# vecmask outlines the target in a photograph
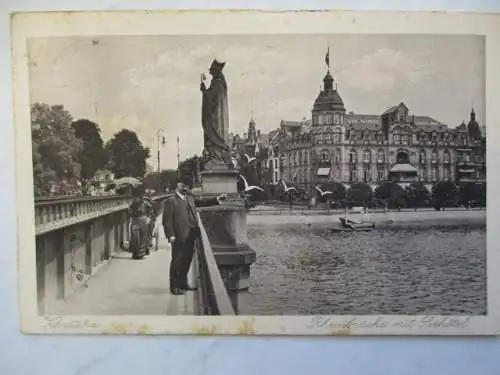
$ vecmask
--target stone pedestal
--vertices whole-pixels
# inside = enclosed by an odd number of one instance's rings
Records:
[[[237,293],[248,289],[250,281],[250,266],[256,259],[256,252],[247,245],[247,213],[243,199],[239,197],[237,187],[239,172],[224,164],[210,167],[201,173],[202,179],[202,197],[216,196],[224,192],[229,198],[220,205],[199,209],[201,218],[206,230],[220,271],[236,311],[238,310]]]

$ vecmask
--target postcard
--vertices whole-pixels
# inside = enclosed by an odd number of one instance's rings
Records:
[[[22,332],[44,334],[369,335],[494,335],[500,332],[500,257],[496,193],[500,188],[494,164],[500,157],[496,124],[500,122],[500,17],[492,14],[392,12],[135,11],[17,13],[12,16],[12,52],[18,227],[18,266],[20,323]]]

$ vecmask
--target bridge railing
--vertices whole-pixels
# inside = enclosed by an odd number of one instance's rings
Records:
[[[198,285],[197,302],[198,309],[197,313],[200,315],[236,315],[235,311],[220,272],[207,234],[202,222],[198,213],[198,219],[200,230],[200,235],[195,243],[197,255],[194,262],[197,273],[197,281]]]
[[[112,254],[121,250],[123,244],[130,240],[128,208],[132,198],[128,196],[118,196],[85,196],[36,199],[35,206],[36,264],[38,306],[40,315],[49,312],[52,308],[86,283],[87,279],[112,258]],[[167,199],[170,194],[162,194],[152,198],[159,203]]]

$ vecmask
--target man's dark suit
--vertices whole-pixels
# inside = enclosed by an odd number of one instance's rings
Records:
[[[189,194],[181,196],[176,193],[165,202],[163,213],[163,225],[165,234],[168,239],[175,237],[172,247],[172,256],[170,268],[170,287],[171,291],[178,289],[189,289],[187,281],[187,274],[191,265],[194,253],[194,244],[196,239],[199,235],[199,230],[196,207],[206,207],[220,204],[216,198],[212,199],[201,200],[195,199]]]

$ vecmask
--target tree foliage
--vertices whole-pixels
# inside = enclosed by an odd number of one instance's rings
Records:
[[[144,187],[148,189],[153,189],[158,192],[159,187],[159,183],[161,181],[160,191],[164,191],[165,187],[172,191],[175,187],[177,182],[177,170],[162,170],[160,174],[160,181],[159,181],[158,177],[158,173],[156,171],[149,173],[145,176],[143,181],[144,183]]]
[[[78,161],[81,166],[81,176],[82,182],[92,179],[97,171],[105,166],[107,162],[107,156],[103,141],[101,137],[99,125],[86,119],[80,119],[72,124],[76,137],[81,140],[82,146],[78,155]]]
[[[410,185],[406,190],[406,194],[408,203],[411,207],[417,207],[424,206],[428,205],[430,200],[430,196],[429,192],[422,182],[415,182]]]
[[[433,195],[434,203],[439,205],[444,204],[448,202],[454,202],[457,197],[457,188],[455,184],[449,181],[441,181],[434,185],[433,190]]]
[[[359,182],[353,184],[348,191],[347,197],[350,203],[351,204],[357,206],[365,206],[371,201],[373,197],[373,193],[371,187],[365,183]]]
[[[204,161],[202,157],[195,155],[189,158],[188,158],[181,162],[179,166],[179,170],[180,178],[186,183],[192,186],[196,185],[199,181],[197,180],[200,178],[199,173],[203,170],[204,166]]]
[[[482,188],[481,184],[470,182],[471,183],[467,183],[460,188],[460,201],[465,204],[472,201],[477,201],[477,202],[481,201],[482,189]]]
[[[78,162],[78,156],[82,146],[80,141],[75,135],[74,129],[72,127],[72,117],[61,105],[51,106],[40,103],[36,103],[31,106],[31,120],[32,136],[33,158],[33,167],[35,191],[35,195],[45,195],[50,194],[53,189],[60,189],[67,193],[76,188],[77,182],[80,178],[80,165]]]
[[[126,129],[122,129],[113,136],[112,139],[107,142],[105,148],[109,158],[108,163],[108,168],[115,174],[115,178],[130,177],[143,178],[146,172],[146,160],[150,157],[150,152],[149,148],[143,146],[136,133]]]
[[[332,193],[333,194],[326,197],[327,199],[340,200],[344,200],[346,197],[347,191],[344,185],[338,182],[333,181],[329,181],[321,184],[320,187],[323,191],[331,191]],[[318,191],[318,195],[319,197],[319,193]]]

